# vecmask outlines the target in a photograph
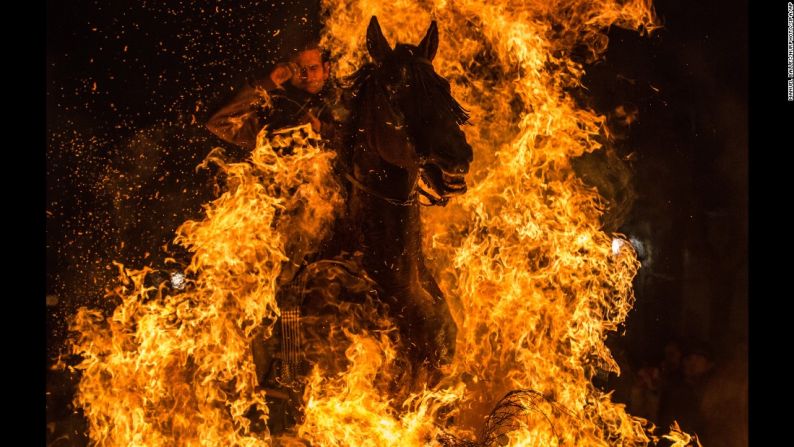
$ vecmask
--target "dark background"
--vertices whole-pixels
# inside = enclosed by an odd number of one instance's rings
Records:
[[[46,243],[47,261],[47,357],[51,360],[61,351],[68,317],[81,305],[110,308],[111,304],[100,297],[115,273],[108,266],[113,259],[134,266],[162,262],[164,245],[183,220],[200,217],[201,205],[213,197],[213,172],[194,169],[212,147],[220,144],[234,156],[245,156],[205,131],[202,123],[247,78],[263,75],[277,56],[278,46],[304,31],[317,32],[319,2],[269,1],[203,2],[89,1],[47,2],[47,152]],[[635,282],[637,302],[624,327],[624,336],[609,339],[619,361],[629,369],[658,362],[668,339],[699,340],[710,344],[717,364],[746,369],[748,285],[747,242],[748,179],[748,60],[747,5],[743,2],[660,0],[653,3],[664,27],[649,37],[614,28],[609,31],[610,43],[605,60],[589,67],[584,83],[590,89],[591,105],[609,116],[619,137],[614,149],[633,172],[634,205],[619,230],[643,243],[642,268]],[[68,407],[68,386],[48,396],[48,418],[57,419]],[[629,125],[616,110],[620,106],[635,117]]]
[[[596,108],[606,112],[618,134],[617,150],[634,170],[633,184],[636,194],[635,204],[621,230],[642,242],[645,253],[639,252],[643,267],[635,281],[637,303],[626,325],[625,345],[636,364],[654,360],[667,340],[708,342],[716,358],[726,360],[747,341],[748,121],[748,73],[747,6],[714,1],[690,3],[656,0],[655,6],[664,28],[645,39],[625,30],[612,29],[606,59],[590,68],[585,80],[595,99]],[[636,120],[626,126],[613,111],[620,106],[636,115]]]

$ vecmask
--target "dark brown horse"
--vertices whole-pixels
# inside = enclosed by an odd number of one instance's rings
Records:
[[[377,19],[373,16],[367,31],[367,48],[374,62],[363,66],[354,76],[355,98],[352,107],[351,158],[352,172],[346,175],[352,186],[348,204],[350,233],[358,235],[365,269],[385,293],[381,298],[389,305],[391,317],[398,325],[413,365],[423,364],[432,369],[452,358],[455,345],[456,327],[444,297],[426,266],[423,252],[420,219],[420,198],[435,204],[444,204],[449,196],[466,192],[464,177],[472,160],[472,151],[460,127],[469,117],[451,95],[449,83],[435,72],[432,62],[438,47],[438,33],[436,23],[431,24],[424,38],[418,45],[398,44],[392,49],[383,35]]]
[[[352,322],[363,328],[383,315],[396,325],[407,371],[400,378],[410,387],[423,384],[431,385],[440,378],[439,367],[451,360],[455,350],[456,327],[443,294],[426,266],[422,246],[420,203],[443,205],[452,196],[466,191],[464,177],[472,160],[472,150],[460,128],[469,117],[451,95],[449,83],[435,72],[432,62],[438,47],[437,23],[431,24],[424,39],[417,45],[398,44],[392,49],[383,35],[377,19],[373,16],[367,31],[367,48],[374,62],[362,66],[352,77],[347,159],[345,177],[349,185],[345,217],[337,226],[334,237],[320,256],[321,260],[305,267],[289,293],[282,293],[280,305],[284,313],[279,329],[282,348],[281,382],[301,375],[310,364],[319,363],[327,372],[344,368],[344,343],[335,327],[349,327]]]

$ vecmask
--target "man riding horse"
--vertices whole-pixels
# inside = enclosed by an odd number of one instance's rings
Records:
[[[329,373],[344,369],[344,341],[338,338],[337,326],[353,323],[364,331],[375,328],[383,317],[395,326],[394,339],[404,355],[404,371],[397,379],[405,383],[392,389],[416,389],[424,385],[433,386],[441,377],[440,368],[451,361],[455,348],[456,326],[444,296],[426,265],[422,245],[420,204],[445,204],[449,197],[466,192],[464,177],[472,160],[472,151],[460,127],[468,120],[468,115],[451,95],[449,83],[435,72],[432,62],[438,47],[438,30],[434,21],[419,45],[397,44],[393,49],[384,37],[376,17],[372,17],[366,36],[367,48],[373,62],[364,65],[351,77],[349,109],[351,113],[344,124],[344,137],[337,140],[345,150],[348,170],[341,175],[348,186],[346,209],[316,261],[304,266],[280,298],[282,317],[279,336],[270,337],[270,358],[263,370],[263,386],[282,386],[282,393],[299,405],[301,387],[299,377],[315,364]],[[295,422],[296,412],[275,422],[278,411],[271,411],[270,432],[279,432]],[[275,339],[280,343],[280,355],[274,345]]]

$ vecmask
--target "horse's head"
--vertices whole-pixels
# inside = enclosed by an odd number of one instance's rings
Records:
[[[378,129],[370,138],[370,146],[376,148],[383,159],[410,172],[415,172],[421,192],[435,203],[444,203],[449,196],[466,192],[464,176],[468,171],[473,156],[472,149],[460,127],[468,120],[468,114],[451,95],[449,82],[435,72],[432,62],[438,47],[438,32],[435,20],[430,26],[424,38],[418,45],[398,44],[392,49],[384,36],[377,20],[373,15],[367,33],[367,48],[375,63],[371,68],[368,78],[372,79],[375,85],[368,93],[376,111],[370,119],[372,127]]]

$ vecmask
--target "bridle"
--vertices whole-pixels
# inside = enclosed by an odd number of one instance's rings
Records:
[[[354,187],[372,196],[382,200],[395,206],[411,206],[416,203],[418,203],[423,206],[435,206],[433,205],[445,206],[449,200],[447,197],[437,198],[428,193],[421,188],[417,188],[415,184],[411,194],[407,199],[403,200],[386,196],[378,192],[367,186],[352,175],[346,172],[344,176]],[[429,203],[423,203],[422,201],[418,200],[419,194],[427,199]]]
[[[396,199],[381,194],[369,187],[368,187],[349,173],[345,173],[344,176],[353,186],[366,193],[396,206],[411,206],[416,202],[417,193],[415,188],[407,200]]]

